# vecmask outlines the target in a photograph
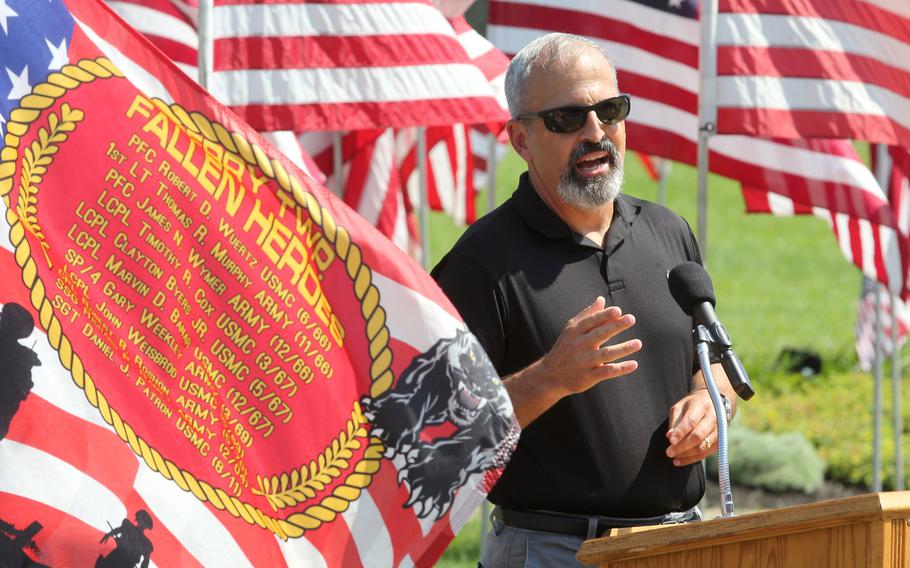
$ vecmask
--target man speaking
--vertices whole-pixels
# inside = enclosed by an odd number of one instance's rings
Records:
[[[506,94],[512,118],[507,126],[512,145],[528,166],[510,200],[470,227],[433,273],[501,373],[523,430],[518,447],[489,498],[496,506],[481,565],[486,568],[578,565],[574,557],[582,542],[615,527],[699,520],[697,507],[706,486],[700,461],[717,450],[717,423],[693,349],[693,322],[674,301],[667,286],[667,271],[685,261],[701,262],[697,244],[686,222],[666,208],[621,194],[625,145],[625,123],[632,101],[619,91],[614,65],[599,45],[577,36],[551,33],[530,43],[513,58],[506,77]],[[732,404],[735,395],[720,365],[712,366],[720,390]]]

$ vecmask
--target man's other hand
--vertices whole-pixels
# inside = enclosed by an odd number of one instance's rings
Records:
[[[686,396],[672,407],[669,412],[669,428],[666,435],[670,444],[665,454],[671,458],[675,466],[684,466],[700,461],[713,454],[717,451],[717,420],[708,390],[703,387]]]

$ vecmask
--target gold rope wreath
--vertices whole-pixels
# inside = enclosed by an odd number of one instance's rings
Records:
[[[348,423],[347,430],[331,443],[318,458],[290,472],[270,477],[257,476],[258,489],[251,490],[254,494],[265,496],[274,511],[295,505],[316,497],[317,492],[323,491],[342,470],[347,468],[354,452],[362,446],[359,439],[366,436],[366,431],[362,426],[367,423],[359,404],[355,403],[352,418]]]
[[[38,138],[30,146],[23,149],[22,171],[16,210],[26,230],[38,240],[50,269],[52,264],[48,254],[49,246],[37,219],[38,185],[61,144],[67,140],[69,134],[84,117],[84,113],[78,109],[73,109],[65,102],[61,108],[60,116],[53,112],[48,115],[48,129],[42,127],[37,130]]]
[[[275,518],[180,468],[137,435],[97,388],[65,334],[48,300],[25,234],[29,226],[36,227],[29,215],[37,204],[27,200],[25,212],[10,209],[10,196],[22,137],[45,109],[50,107],[67,92],[97,79],[124,78],[123,74],[105,57],[69,65],[50,75],[19,102],[19,107],[11,112],[3,149],[0,153],[0,193],[7,207],[6,216],[17,263],[22,269],[22,280],[31,291],[31,299],[52,346],[58,351],[61,362],[103,418],[148,466],[201,500],[246,521],[271,531],[283,539],[298,537],[333,520],[360,496],[380,467],[384,446],[377,437],[370,437],[362,458],[347,477],[319,502],[283,519]],[[371,270],[362,261],[362,253],[345,228],[337,226],[331,215],[278,160],[268,157],[262,148],[249,142],[240,132],[232,132],[198,112],[189,113],[179,105],[152,99],[155,105],[184,127],[216,143],[255,166],[292,196],[299,206],[304,207],[335,249],[353,283],[365,322],[371,360],[370,398],[375,398],[388,391],[394,379],[385,310],[380,306],[378,290],[372,280]],[[351,417],[342,431],[316,460],[292,472],[259,479],[259,489],[252,492],[265,496],[275,510],[305,502],[337,478],[367,434],[363,426],[368,423],[356,401]],[[46,157],[32,167],[28,180],[34,194],[57,149],[49,150],[51,142],[62,143],[50,135]],[[53,132],[56,117],[48,119]],[[44,142],[39,130],[39,141]]]

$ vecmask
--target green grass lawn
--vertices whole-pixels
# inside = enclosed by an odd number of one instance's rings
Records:
[[[861,482],[856,470],[867,469],[871,448],[870,379],[854,370],[853,333],[862,274],[841,255],[831,229],[822,220],[811,217],[786,218],[745,214],[738,184],[713,175],[710,181],[708,225],[708,266],[718,299],[717,312],[734,341],[736,349],[755,382],[759,394],[739,411],[749,425],[759,429],[804,431],[817,446],[826,445],[821,453],[837,473],[848,480]],[[783,347],[813,350],[822,357],[826,375],[818,380],[783,389],[761,389],[779,379],[774,364]],[[674,163],[668,185],[666,205],[684,217],[696,231],[696,171],[692,168]],[[475,515],[449,547],[438,566],[449,568],[476,567],[480,538],[480,515]],[[433,266],[464,231],[442,214],[431,214],[430,257]],[[625,193],[656,201],[659,186],[647,176],[639,161],[630,154],[626,163]],[[525,164],[512,152],[497,168],[497,204],[505,200],[512,192]],[[832,384],[839,394],[832,405],[825,406],[825,398]],[[485,212],[487,195],[478,197],[478,211]],[[845,421],[844,409],[856,420]],[[886,461],[889,450],[886,438]]]
[[[437,564],[435,568],[475,568],[478,563],[482,538],[481,513],[479,509],[466,524],[453,541]]]

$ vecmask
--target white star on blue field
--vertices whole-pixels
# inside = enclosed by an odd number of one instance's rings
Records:
[[[61,0],[51,0],[47,3],[33,0],[0,0],[0,135],[4,134],[10,112],[17,107],[21,97],[29,93],[34,85],[44,80],[48,74],[59,69],[68,62],[68,51],[75,22]]]

